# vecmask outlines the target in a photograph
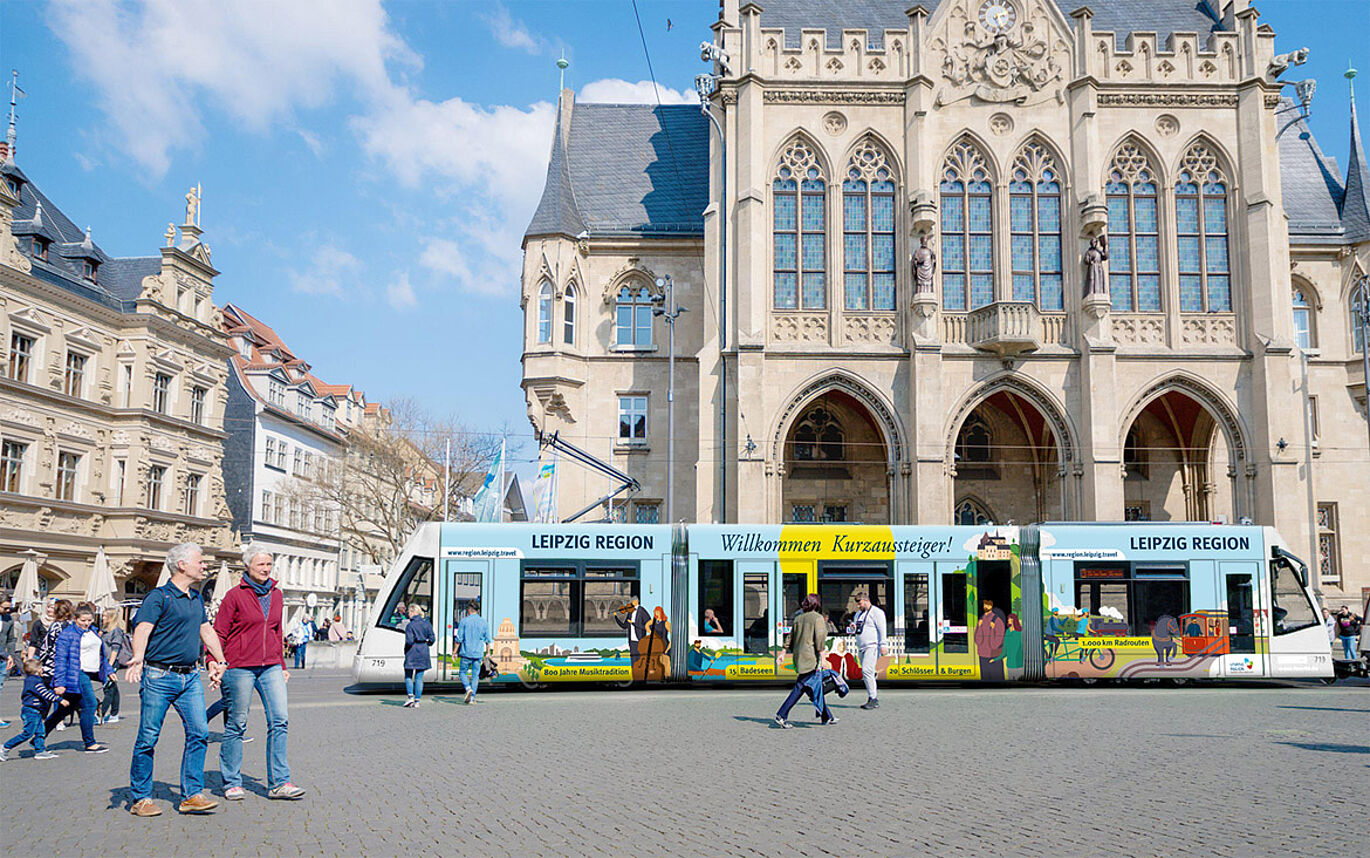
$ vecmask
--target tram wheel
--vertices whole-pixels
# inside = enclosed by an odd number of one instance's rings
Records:
[[[1175,677],[1168,680],[1170,684],[1176,687],[1180,687],[1189,684],[1190,679],[1186,677]]]

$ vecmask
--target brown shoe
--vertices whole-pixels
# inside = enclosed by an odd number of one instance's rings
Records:
[[[202,794],[198,794],[185,799],[178,805],[178,811],[183,814],[198,813],[206,813],[217,807],[218,802],[209,798]]]
[[[162,811],[150,798],[144,798],[135,802],[130,806],[129,811],[131,814],[139,817],[152,817],[161,815]]]

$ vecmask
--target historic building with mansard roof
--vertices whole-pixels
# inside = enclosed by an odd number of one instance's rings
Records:
[[[168,227],[161,250],[151,257],[110,257],[22,172],[6,145],[0,153],[0,435],[0,592],[12,590],[25,559],[39,562],[40,592],[84,599],[96,554],[103,547],[115,573],[116,598],[140,596],[159,579],[166,550],[179,541],[199,541],[212,565],[234,556],[222,475],[223,410],[229,349],[213,299],[214,268],[198,222],[199,189],[187,195],[185,224]]]
[[[1276,525],[1291,543],[1319,556],[1321,586],[1333,601],[1357,601],[1367,578],[1366,489],[1370,482],[1361,340],[1352,309],[1370,263],[1370,179],[1353,117],[1352,161],[1345,172],[1317,149],[1286,79],[1301,58],[1247,0],[1103,0],[1072,7],[1045,0],[943,0],[913,5],[885,0],[722,2],[712,40],[725,55],[707,118],[696,107],[582,104],[562,93],[543,199],[523,239],[524,387],[534,429],[556,433],[636,477],[643,489],[613,511],[633,521],[658,516],[667,486],[667,332],[656,310],[667,278],[688,312],[677,322],[675,515],[701,521],[1020,522],[1057,519],[1254,521]],[[602,476],[565,467],[559,477],[560,510],[576,510],[612,489]]]

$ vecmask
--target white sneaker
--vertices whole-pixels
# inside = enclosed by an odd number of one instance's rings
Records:
[[[245,735],[241,738],[241,742],[244,744],[250,743],[254,741],[254,737]]]
[[[112,723],[116,723],[122,720],[119,715],[111,715],[105,719],[104,723],[108,724]]]
[[[472,703],[474,696],[474,692],[467,690],[464,697],[464,703],[468,704]]]
[[[0,762],[6,761],[8,757],[8,750],[0,746]]]
[[[55,728],[58,731],[63,731],[67,728],[64,722],[58,722]]]

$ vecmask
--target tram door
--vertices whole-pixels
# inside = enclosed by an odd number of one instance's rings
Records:
[[[969,576],[964,563],[938,562],[933,582],[932,603],[937,606],[937,623],[933,643],[937,656],[937,672],[939,676],[956,676],[959,671],[968,671],[973,663],[970,653]]]
[[[437,650],[438,660],[438,680],[456,680],[458,676],[458,650],[454,640],[456,628],[471,602],[479,600],[482,615],[490,626],[493,637],[494,626],[487,596],[483,589],[489,579],[489,561],[479,560],[446,560],[442,580],[443,592],[439,594],[438,608],[441,614],[434,618],[434,625],[438,632]]]
[[[1263,590],[1257,584],[1261,566],[1258,562],[1223,561],[1217,564],[1220,590],[1226,607],[1226,632],[1228,640],[1227,653],[1222,659],[1224,676],[1263,676],[1268,672],[1265,658],[1258,653],[1257,640],[1263,629],[1258,629],[1257,614],[1265,616],[1259,593]]]
[[[819,592],[829,627],[829,633],[835,635],[840,643],[834,643],[835,651],[846,648],[843,658],[844,675],[851,680],[860,677],[859,656],[854,639],[847,634],[858,611],[858,599],[863,594],[869,597],[873,605],[880,607],[886,616],[887,629],[891,631],[897,612],[893,603],[893,581],[891,564],[881,563],[856,565],[819,563]]]
[[[737,561],[736,566],[734,588],[736,602],[734,610],[738,625],[736,636],[740,641],[744,654],[768,656],[772,643],[773,618],[776,608],[774,602],[777,597],[776,576],[776,564],[772,561]]]

